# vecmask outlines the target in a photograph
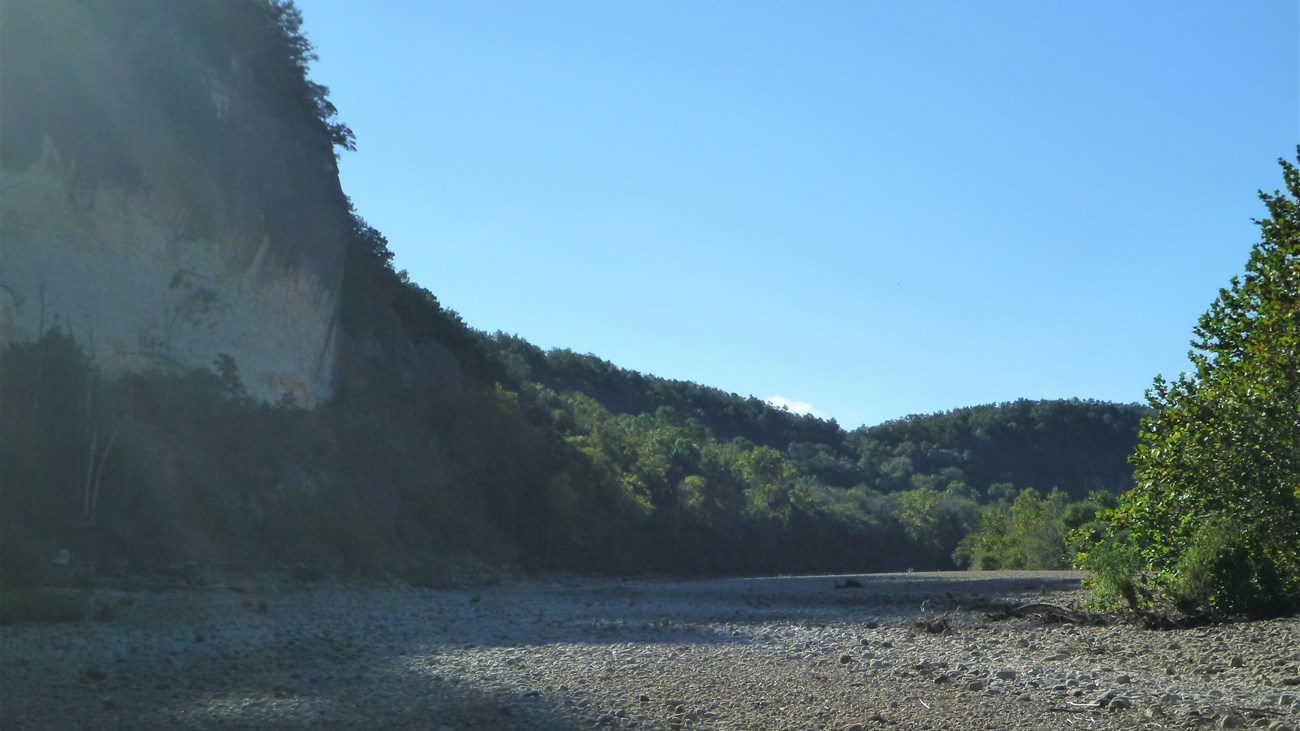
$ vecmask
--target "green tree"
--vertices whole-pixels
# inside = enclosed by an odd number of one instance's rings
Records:
[[[1099,507],[1092,500],[1070,503],[1065,492],[1054,488],[1044,500],[1037,489],[1027,488],[1019,493],[1011,504],[999,503],[986,507],[981,515],[979,529],[963,538],[953,555],[955,561],[976,570],[999,569],[1060,569],[1068,565],[1066,536],[1069,530],[1085,524]]]
[[[978,505],[971,499],[942,493],[927,486],[887,495],[887,514],[898,526],[902,538],[908,543],[911,567],[928,569],[949,568],[952,555],[961,540],[975,528],[979,520]]]
[[[749,500],[746,512],[753,517],[773,517],[783,521],[788,520],[790,511],[788,492],[795,471],[778,451],[769,447],[757,447],[741,456],[737,462],[738,471],[746,485],[745,493]]]
[[[1290,612],[1300,608],[1300,397],[1300,227],[1300,170],[1280,159],[1287,192],[1259,193],[1270,217],[1257,221],[1263,235],[1252,251],[1243,277],[1234,277],[1195,326],[1190,359],[1194,370],[1170,382],[1158,376],[1147,397],[1157,414],[1143,423],[1143,440],[1134,457],[1136,484],[1111,514],[1105,540],[1111,543],[1095,555],[1111,557],[1117,549],[1136,554],[1140,574],[1151,578],[1145,583],[1187,609],[1208,607],[1233,614],[1266,615]],[[1084,567],[1094,568],[1088,555],[1083,560]]]
[[[1037,490],[1026,488],[1017,497],[1010,508],[1010,522],[1011,534],[1018,546],[1021,567],[1034,570],[1064,568],[1069,564],[1065,554],[1065,543],[1066,527],[1064,521],[1069,497],[1058,489],[1053,489],[1044,501]]]

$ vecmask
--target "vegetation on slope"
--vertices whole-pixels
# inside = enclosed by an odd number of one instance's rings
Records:
[[[981,506],[973,490],[949,482],[943,491],[919,478],[905,490],[863,480],[844,488],[819,480],[827,453],[853,467],[852,436],[823,421],[811,425],[837,438],[830,444],[793,443],[784,450],[736,436],[722,440],[706,424],[712,411],[658,406],[650,413],[614,413],[585,392],[556,393],[534,382],[514,382],[484,342],[431,295],[392,270],[387,245],[376,231],[354,218],[343,316],[346,344],[338,398],[314,412],[249,400],[239,383],[237,362],[222,359],[211,372],[142,374],[113,382],[103,379],[69,337],[53,331],[41,341],[0,351],[0,461],[9,467],[0,490],[8,510],[1,531],[38,541],[41,556],[69,547],[96,569],[148,569],[190,560],[234,567],[289,563],[320,571],[400,573],[415,578],[435,576],[448,556],[468,556],[529,567],[627,573],[737,573],[877,570],[950,567],[954,548],[980,522]],[[744,403],[797,436],[802,417],[696,386],[636,376],[648,388],[712,393],[718,404]],[[962,555],[980,568],[1036,564],[980,549]],[[999,510],[1012,487],[1004,483],[986,490],[991,510]],[[1010,405],[1004,413],[1020,416],[1023,405]],[[764,424],[738,422],[759,434]]]
[[[782,410],[754,397],[747,398],[688,382],[667,380],[623,369],[596,357],[565,350],[544,351],[518,337],[499,333],[487,340],[515,385],[530,384],[545,398],[572,393],[584,394],[613,414],[651,414],[663,407],[696,420],[722,442],[737,439],[783,452],[799,471],[828,486],[844,488],[866,485],[887,493],[926,487],[995,501],[1016,487],[1062,488],[1073,500],[1085,499],[1094,489],[1119,494],[1132,486],[1132,472],[1126,461],[1136,443],[1139,420],[1150,412],[1146,407],[1079,400],[1014,402],[971,407],[930,415],[916,415],[847,432],[834,421]]]
[[[673,526],[672,543],[686,547],[714,540],[711,561],[722,561],[726,535],[747,537],[744,559],[719,565],[736,569],[811,570],[853,566],[940,568],[957,563],[983,568],[1069,565],[1064,533],[1088,522],[1107,496],[1132,485],[1125,462],[1134,447],[1142,407],[1080,401],[1021,401],[907,418],[847,433],[834,422],[791,413],[763,402],[691,383],[661,379],[622,369],[598,358],[562,350],[546,352],[516,337],[498,333],[485,341],[498,354],[514,387],[551,416],[552,427],[596,465],[596,473],[621,484],[646,510],[647,521]],[[1056,490],[1069,503],[1071,520],[1057,529],[1055,545],[1027,552],[994,551],[985,544],[968,544],[954,556],[962,539],[984,522],[983,535],[992,536],[1017,494],[1017,484],[1035,495],[1035,484]],[[736,475],[754,477],[744,460],[766,461],[766,486],[735,480]],[[697,566],[701,552],[689,550],[674,565]]]
[[[1123,457],[1133,449],[1140,408],[1092,402],[1018,402],[908,418],[850,432],[831,421],[796,415],[754,399],[622,370],[593,356],[543,351],[515,337],[475,333],[432,295],[395,270],[385,238],[339,201],[281,200],[288,223],[341,206],[337,235],[345,240],[338,396],[314,412],[257,402],[244,393],[235,358],[219,357],[209,371],[144,373],[110,381],[62,330],[0,352],[0,571],[39,582],[51,557],[69,549],[75,571],[124,572],[200,565],[235,570],[295,564],[302,571],[397,574],[418,581],[437,581],[451,556],[526,567],[621,573],[751,573],[944,568],[957,559],[978,567],[1047,565],[1064,555],[1062,534],[1081,520],[1039,530],[1026,516],[1057,516],[1062,501],[1129,487]],[[305,77],[310,50],[291,2],[181,3],[141,0],[119,6],[80,0],[57,0],[58,7],[127,33],[152,55],[132,62],[136,74],[163,73],[183,103],[199,85],[190,75],[227,58],[260,58],[265,62],[235,65],[272,98],[237,136],[200,126],[178,149],[221,147],[230,160],[246,160],[264,146],[291,145],[336,185],[331,149],[353,143],[321,88]],[[206,183],[233,200],[261,190],[238,165]],[[125,175],[133,160],[112,158],[80,169],[88,176]],[[86,90],[56,78],[72,98]],[[1067,505],[1066,514],[1082,517],[1092,508]],[[132,12],[159,17],[132,26]],[[173,170],[164,155],[157,170]]]

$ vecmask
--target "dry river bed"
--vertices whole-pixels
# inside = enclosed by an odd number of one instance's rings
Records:
[[[1028,618],[993,621],[985,614],[993,602],[1078,602],[1078,573],[899,573],[856,577],[861,587],[835,588],[836,576],[689,581],[512,581],[494,586],[447,590],[271,580],[152,592],[95,591],[99,619],[75,624],[0,628],[0,729],[304,728],[545,729],[1075,729],[1300,728],[1300,619],[1238,623],[1184,630],[1150,631],[1123,624],[1088,626],[1049,624]],[[915,622],[940,617],[951,630],[933,634]]]

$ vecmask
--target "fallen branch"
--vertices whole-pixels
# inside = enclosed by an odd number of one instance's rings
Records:
[[[1052,604],[1036,602],[1013,607],[1005,608],[986,613],[987,618],[994,621],[1006,620],[1013,617],[1036,619],[1043,622],[1050,622],[1074,624],[1092,624],[1101,625],[1106,623],[1105,615],[1096,614],[1075,610]]]

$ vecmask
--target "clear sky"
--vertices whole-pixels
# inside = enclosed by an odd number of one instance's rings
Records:
[[[1244,2],[965,2],[564,1],[297,0],[320,59],[312,69],[358,137],[358,150],[341,159],[343,185],[363,217],[388,236],[399,266],[477,329],[517,334],[540,346],[588,352],[637,371],[805,405],[849,428],[902,416],[1025,397],[1140,401],[1155,375],[1183,371],[1192,327],[1230,277],[1242,271],[1263,209],[1255,192],[1282,187],[1277,157],[1293,158],[1300,139],[1300,6],[1292,0]]]

